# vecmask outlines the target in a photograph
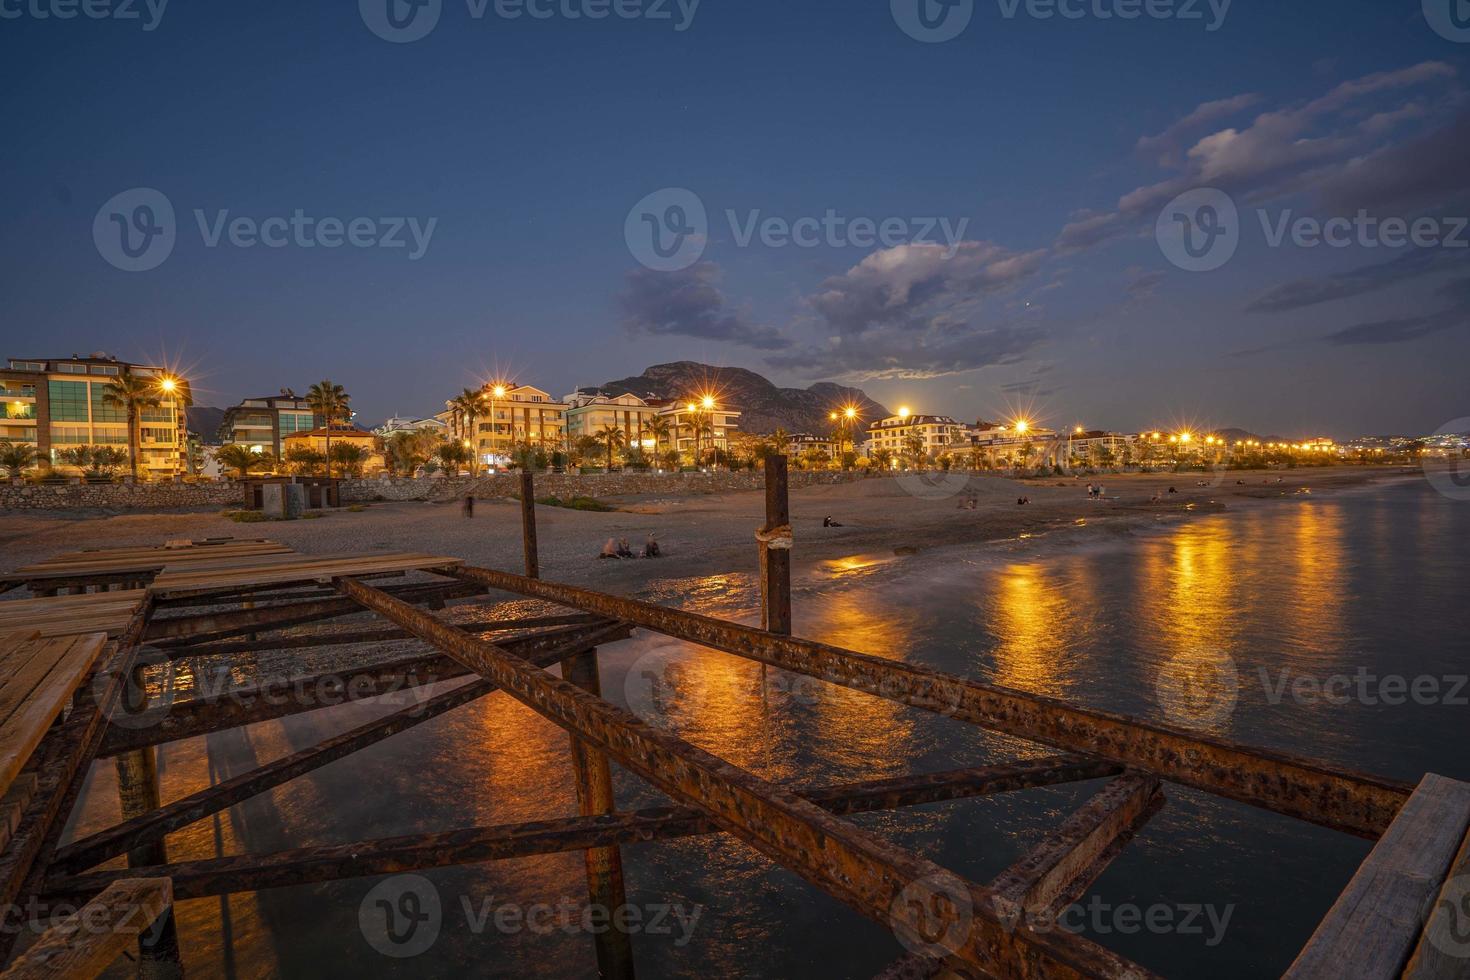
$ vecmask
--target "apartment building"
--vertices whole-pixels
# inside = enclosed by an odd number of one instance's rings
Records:
[[[446,401],[446,410],[434,417],[444,424],[450,437],[471,442],[480,464],[503,465],[518,445],[529,444],[549,450],[565,448],[568,406],[545,391],[528,385],[486,385],[482,390],[482,409],[472,420],[456,409],[451,401]]]
[[[113,446],[126,451],[131,441],[136,445],[140,478],[167,478],[185,471],[185,397],[188,385],[163,367],[125,362],[103,352],[59,358],[9,358],[0,373],[0,438],[35,445],[41,458],[59,465],[61,450],[80,445]],[[127,409],[109,404],[105,394],[112,382],[127,375],[152,382],[159,405],[139,409],[135,436],[130,441]]]
[[[309,431],[320,425],[320,419],[313,414],[305,398],[297,395],[290,389],[282,389],[278,395],[244,399],[238,405],[225,409],[218,432],[218,438],[222,445],[242,445],[257,453],[267,452],[279,459],[283,454],[286,438],[296,433]]]
[[[376,435],[386,438],[401,432],[415,433],[425,431],[429,431],[442,436],[448,436],[448,426],[438,418],[419,418],[395,416],[386,420],[380,425],[372,430]]]
[[[701,458],[706,458],[711,446],[722,452],[728,451],[730,437],[739,431],[739,421],[742,413],[736,410],[722,407],[712,401],[651,400],[648,404],[659,409],[658,415],[669,422],[675,449],[683,456],[694,459],[696,447]]]
[[[569,406],[566,415],[567,440],[571,443],[584,436],[596,437],[597,433],[610,425],[624,432],[624,443],[629,446],[640,446],[649,453],[656,451],[655,438],[649,430],[649,423],[660,415],[660,408],[632,393],[608,394],[596,389],[580,389],[562,399]]]
[[[867,429],[867,440],[863,447],[869,457],[880,450],[886,450],[896,456],[908,454],[913,437],[917,437],[923,454],[932,455],[947,451],[963,443],[964,427],[950,416],[913,414],[901,409],[898,414],[871,423]]]

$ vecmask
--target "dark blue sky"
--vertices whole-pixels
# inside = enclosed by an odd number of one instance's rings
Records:
[[[138,19],[41,18],[55,0],[2,0],[0,94],[5,130],[1,250],[4,356],[105,349],[131,359],[169,358],[199,377],[200,403],[215,404],[329,377],[347,386],[364,420],[438,410],[447,394],[499,370],[559,394],[681,357],[753,368],[784,384],[852,380],[883,401],[973,419],[1025,407],[1055,423],[1137,428],[1186,420],[1290,434],[1428,431],[1470,410],[1463,378],[1470,345],[1470,248],[1435,245],[1272,245],[1259,217],[1433,218],[1424,240],[1470,243],[1454,218],[1470,214],[1470,28],[1432,27],[1419,0],[1234,0],[1223,19],[1200,0],[1201,19],[1100,19],[1088,0],[1079,19],[1039,19],[1007,0],[976,0],[968,27],[944,43],[921,43],[899,28],[906,0],[820,1],[702,0],[686,30],[676,1],[668,19],[568,19],[559,11],[598,0],[559,0],[554,17],[507,19],[471,0],[444,0],[434,29],[413,43],[388,43],[367,27],[387,0],[309,4],[172,1],[158,19],[138,0]],[[1238,207],[1236,254],[1214,271],[1186,271],[1170,261],[1154,230],[1171,198],[1201,186],[1222,189]],[[624,236],[630,208],[664,187],[692,190],[709,217],[692,240],[697,261],[670,272],[643,268]],[[283,245],[207,244],[218,218],[372,219],[360,236],[375,241],[404,217],[403,248]],[[98,244],[137,216],[135,187],[159,190],[176,212],[173,251],[147,272],[117,269]],[[821,218],[830,211],[846,219],[900,219],[907,238],[877,245],[846,236],[808,248],[741,236],[749,217]],[[962,242],[924,234],[927,217],[966,223]]]

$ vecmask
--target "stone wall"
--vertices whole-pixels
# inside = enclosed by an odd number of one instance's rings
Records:
[[[178,484],[15,485],[0,481],[0,510],[64,510],[77,509],[122,510],[210,508],[237,508],[243,504],[243,487],[237,482]],[[627,472],[611,474],[536,474],[536,496],[580,496],[603,497],[632,494],[703,494],[762,489],[765,481],[761,471],[665,474]],[[394,501],[415,500],[447,501],[459,498],[472,488],[478,498],[512,497],[519,492],[519,477],[513,474],[478,478],[361,479],[340,481],[342,503],[384,500]],[[853,474],[793,470],[790,474],[791,488],[840,483],[860,478]]]
[[[601,497],[653,494],[688,495],[764,489],[764,474],[760,471],[662,474],[628,472],[609,474],[568,474],[540,473],[535,476],[536,497],[554,496],[564,498],[575,496]],[[457,499],[472,489],[477,498],[515,497],[519,492],[519,475],[498,475],[473,479],[466,477],[442,478],[344,480],[341,484],[342,502],[385,500],[419,500],[444,501]],[[791,488],[847,482],[859,478],[854,474],[792,470],[788,476]]]
[[[234,508],[241,506],[243,499],[243,487],[235,482],[183,484],[100,484],[17,486],[6,480],[0,484],[0,510],[40,509],[57,510],[80,509],[124,510],[143,509],[181,509],[201,507]]]

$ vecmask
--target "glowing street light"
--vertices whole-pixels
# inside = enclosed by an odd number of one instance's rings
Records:
[[[160,388],[167,393],[171,393],[176,390],[177,384],[173,378],[165,377],[160,381]]]
[[[1015,431],[1023,435],[1029,431],[1030,425],[1028,421],[1024,420],[1018,420],[1015,424]]]
[[[899,417],[906,420],[910,417],[911,413],[910,409],[906,406],[901,406],[899,409]]]

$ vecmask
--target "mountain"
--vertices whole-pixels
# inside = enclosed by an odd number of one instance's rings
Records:
[[[186,408],[186,414],[188,429],[200,436],[205,443],[212,445],[218,443],[217,432],[225,410],[218,408],[198,405]]]
[[[594,389],[607,394],[631,393],[642,397],[689,399],[706,392],[715,392],[721,405],[741,412],[740,430],[749,433],[769,433],[781,428],[792,434],[800,432],[823,433],[831,430],[829,412],[850,404],[857,407],[862,419],[869,422],[889,416],[889,411],[860,390],[826,382],[815,384],[805,389],[781,388],[759,374],[743,368],[720,367],[689,361],[652,365],[640,375],[606,383]]]

